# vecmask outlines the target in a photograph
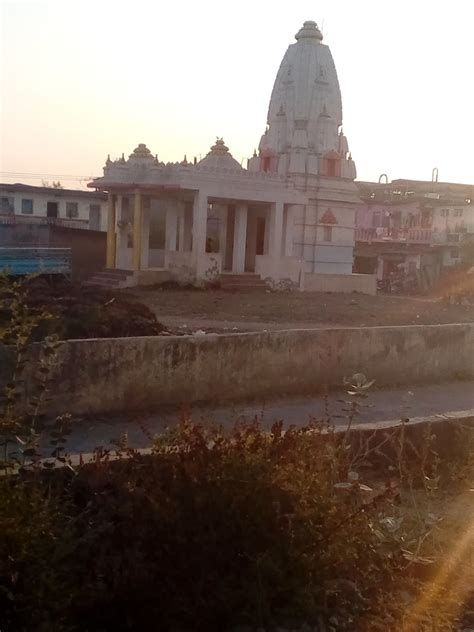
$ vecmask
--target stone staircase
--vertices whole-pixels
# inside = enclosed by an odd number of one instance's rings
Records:
[[[221,289],[229,291],[265,291],[268,287],[264,280],[263,281],[259,275],[252,273],[235,274],[231,273],[222,273],[219,278]]]
[[[110,269],[105,269],[94,274],[82,284],[87,287],[98,287],[106,289],[116,289],[128,287],[134,284],[132,282],[134,274],[133,271],[128,270]]]

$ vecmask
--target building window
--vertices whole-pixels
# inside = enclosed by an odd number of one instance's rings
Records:
[[[66,202],[66,217],[69,218],[77,218],[78,216],[78,203],[76,202]]]
[[[328,242],[332,242],[332,226],[324,226],[323,229],[323,241]]]
[[[459,257],[459,248],[451,248],[450,251],[450,255],[452,259],[458,259]]]
[[[454,212],[454,216],[457,217],[462,217],[463,215],[463,209],[455,209]]]
[[[32,214],[33,212],[33,200],[31,199],[22,199],[21,204],[21,212],[24,214]]]
[[[449,217],[449,209],[441,209],[441,216],[444,217]]]
[[[460,235],[456,233],[448,233],[447,236],[447,241],[450,242],[459,242],[460,240]]]
[[[14,213],[14,198],[12,197],[1,197],[0,200],[0,214],[9,214]]]
[[[262,169],[264,172],[268,172],[270,171],[271,163],[271,158],[268,156],[264,157],[263,156],[262,165]]]

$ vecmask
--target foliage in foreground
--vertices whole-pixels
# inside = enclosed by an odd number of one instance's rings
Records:
[[[241,623],[271,629],[337,619],[337,630],[390,630],[457,629],[433,625],[424,629],[419,617],[427,617],[426,607],[413,614],[415,623],[408,621],[407,601],[419,594],[419,568],[430,569],[425,550],[438,519],[423,508],[422,521],[399,504],[415,490],[400,493],[398,482],[362,484],[363,461],[356,461],[343,436],[319,423],[283,432],[279,423],[268,434],[256,422],[238,426],[230,434],[183,421],[178,428],[161,438],[150,455],[141,455],[123,445],[116,449],[123,458],[111,461],[110,454],[98,454],[93,464],[47,471],[35,465],[0,481],[0,587],[0,617],[6,630],[29,630],[33,619],[37,630],[111,631],[149,629],[150,622],[159,630],[228,630]],[[448,621],[453,609],[439,610],[438,620]],[[445,600],[444,588],[436,594],[438,601]]]
[[[15,374],[6,388],[0,420],[0,434],[4,446],[0,487],[0,628],[10,631],[71,632],[103,632],[147,629],[168,630],[228,630],[241,623],[270,630],[280,625],[292,629],[303,623],[352,631],[388,630],[414,632],[421,630],[453,630],[471,578],[453,581],[455,596],[445,588],[452,575],[432,556],[441,519],[430,501],[439,501],[439,485],[455,474],[442,467],[429,430],[420,452],[414,453],[402,424],[396,433],[355,441],[350,428],[368,385],[360,375],[348,387],[347,432],[335,432],[328,415],[304,428],[284,430],[278,423],[267,433],[255,422],[239,425],[229,432],[197,425],[185,418],[176,429],[155,440],[153,451],[145,456],[129,448],[124,437],[113,453],[97,452],[94,462],[84,465],[66,455],[67,418],[59,418],[46,434],[42,429],[42,405],[48,389],[48,368],[54,360],[55,340],[45,340],[38,367],[37,393],[31,407],[17,408],[22,386],[21,376],[34,330],[48,317],[42,312],[34,314],[25,306],[21,288],[16,288],[13,317],[5,335],[17,358]],[[462,530],[451,539],[465,544],[456,555],[465,557],[471,541]],[[437,584],[425,580],[442,576]]]

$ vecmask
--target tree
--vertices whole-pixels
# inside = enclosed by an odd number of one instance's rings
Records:
[[[49,182],[49,181],[42,180],[42,186],[44,187],[48,187],[58,189],[62,189],[64,188],[60,181],[52,181],[51,185]]]

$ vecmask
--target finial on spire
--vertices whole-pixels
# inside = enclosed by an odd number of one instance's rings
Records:
[[[323,40],[323,36],[317,25],[317,23],[313,21],[305,21],[302,28],[298,32],[295,36],[295,39],[298,41],[304,39],[314,40],[315,42],[319,42]]]
[[[211,151],[208,153],[219,154],[224,154],[228,153],[229,149],[225,144],[224,139],[222,138],[216,137],[216,143],[211,147]]]

